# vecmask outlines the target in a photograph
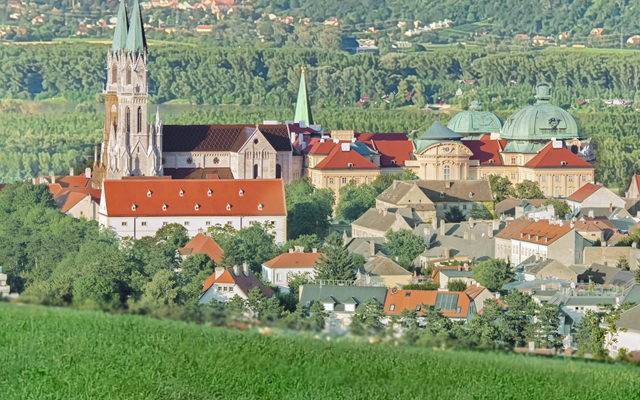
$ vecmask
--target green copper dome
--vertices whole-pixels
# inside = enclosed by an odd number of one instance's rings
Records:
[[[483,134],[487,134],[500,131],[502,127],[502,121],[493,113],[486,111],[482,111],[481,102],[474,100],[471,104],[468,111],[464,111],[457,114],[451,119],[447,126],[450,129],[457,133],[474,134],[482,133]]]
[[[576,119],[567,111],[549,103],[551,96],[551,89],[549,84],[542,83],[537,86],[536,93],[537,102],[515,113],[508,118],[503,127],[501,135],[501,139],[520,140],[550,140],[551,138],[564,139],[583,138],[581,131]]]

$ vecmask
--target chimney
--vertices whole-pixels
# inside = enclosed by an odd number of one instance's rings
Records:
[[[594,210],[589,210],[588,213],[588,217],[593,218],[594,218]]]
[[[292,248],[290,248],[289,251],[289,253],[294,253],[294,249]]]
[[[488,236],[489,238],[493,238],[493,229],[492,225],[488,225]]]
[[[245,277],[249,277],[249,268],[247,263],[245,261],[243,264],[243,270]]]
[[[385,207],[383,210],[383,216],[386,216],[387,214],[387,210]]]
[[[468,263],[464,263],[464,270],[468,272],[469,271],[469,267]]]
[[[442,220],[440,222],[440,235],[445,236],[445,222],[446,221]]]
[[[500,225],[500,221],[498,220],[492,220],[492,226],[493,230],[495,230],[499,229]]]
[[[392,188],[394,191],[397,187],[398,181],[396,180],[394,180],[392,186]]]
[[[369,255],[370,257],[374,257],[376,252],[375,241],[371,237],[370,244]]]
[[[471,240],[476,240],[476,235],[475,233],[471,233]]]
[[[304,247],[302,246],[294,246],[295,250],[295,252],[302,253],[304,253]]]
[[[240,266],[236,265],[233,267],[233,271],[235,276],[239,276],[239,267]]]
[[[225,269],[226,268],[220,267],[216,267],[215,270],[215,280],[216,280],[224,273]]]
[[[463,238],[464,240],[468,240],[469,238],[469,233],[465,231],[463,234]]]
[[[444,248],[445,258],[448,258],[446,259],[450,258],[450,249],[448,248]]]
[[[52,171],[51,176],[51,184],[55,184],[55,176]]]
[[[464,266],[459,265],[458,267],[457,265],[458,271],[462,271],[463,267]]]
[[[609,213],[612,213],[613,210],[613,206],[611,202],[610,201],[609,208]]]
[[[543,283],[542,282],[540,289],[541,291],[545,291],[546,289],[546,285]]]
[[[312,248],[312,253],[317,253],[317,248]]]
[[[85,171],[85,177],[86,179],[90,179],[91,177],[91,170],[90,168],[86,168]]]
[[[71,166],[69,174],[70,176],[74,176],[74,168],[72,167]]]
[[[445,188],[447,189],[451,188],[451,186],[452,182],[450,181],[445,181]]]
[[[472,217],[470,217],[468,221],[470,229],[471,227],[471,230],[474,226],[474,221]]]

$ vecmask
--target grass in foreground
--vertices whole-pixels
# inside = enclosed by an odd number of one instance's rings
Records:
[[[134,316],[113,316],[96,312],[13,305],[0,303],[0,385],[3,399],[175,399],[251,398],[404,399],[439,397],[445,399],[630,399],[638,397],[637,382],[640,370],[634,365],[592,363],[565,359],[542,359],[522,355],[456,351],[447,351],[357,343],[350,340],[328,343],[307,337],[264,336],[254,332],[244,332]]]

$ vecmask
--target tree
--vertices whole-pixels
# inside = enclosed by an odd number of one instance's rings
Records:
[[[425,247],[423,239],[415,234],[410,230],[406,229],[401,229],[395,232],[390,229],[385,233],[386,243],[384,243],[383,248],[392,260],[396,260],[404,268],[410,271],[413,271],[414,267],[413,261],[424,251]]]
[[[623,255],[618,258],[616,264],[616,268],[618,268],[624,270],[628,270],[630,269],[630,265],[628,259]]]
[[[189,242],[189,238],[187,229],[180,224],[176,223],[172,223],[163,226],[157,231],[155,236],[158,241],[165,241],[176,248],[183,247]]]
[[[330,280],[353,281],[357,275],[353,264],[353,260],[344,246],[342,239],[336,232],[327,237],[323,249],[323,253],[316,262],[315,269],[315,276],[316,280]]]
[[[479,263],[477,266],[472,269],[472,274],[474,278],[480,285],[484,286],[490,291],[494,292],[502,289],[505,284],[512,282],[515,276],[514,272],[511,269],[510,265],[503,260],[499,259],[491,259]]]
[[[105,278],[97,275],[93,273],[89,273],[79,278],[73,285],[73,299],[74,303],[81,304],[88,300],[92,301],[101,306],[106,306],[114,300],[118,300],[118,294],[116,285],[112,282]]]
[[[535,340],[536,346],[547,348],[554,348],[558,349],[563,347],[562,336],[558,331],[560,324],[560,310],[558,305],[552,304],[545,302],[538,309],[535,326]]]
[[[456,292],[463,292],[467,289],[467,285],[466,284],[463,280],[451,279],[447,282],[447,287],[449,291]]]
[[[445,218],[446,222],[455,223],[457,223],[466,220],[466,216],[458,206],[451,206],[447,212],[445,214]]]
[[[276,321],[283,314],[283,309],[279,302],[276,298],[266,298],[259,287],[255,287],[250,290],[246,304],[247,309],[251,312],[253,317],[259,321],[272,322]]]
[[[336,218],[350,221],[354,221],[364,214],[366,211],[375,206],[375,199],[379,194],[372,185],[364,184],[357,186],[353,180],[348,185],[341,187],[339,191],[340,193],[339,200],[336,209]]]
[[[427,282],[420,284],[416,283],[404,285],[402,287],[403,290],[428,290],[435,291],[439,290],[440,286],[439,283],[431,282]]]
[[[544,199],[545,197],[544,193],[541,190],[537,182],[529,180],[525,180],[520,183],[516,184],[515,189],[515,197],[519,199]]]
[[[216,265],[214,261],[210,259],[210,257],[206,254],[198,253],[189,256],[183,260],[180,266],[181,270],[181,274],[185,279],[190,280],[194,278],[202,272],[206,273],[208,276],[214,273]]]
[[[365,335],[374,336],[380,333],[385,328],[381,321],[384,316],[383,306],[378,301],[370,299],[366,299],[365,303],[359,304],[356,312],[352,318],[352,321],[349,327],[350,332],[356,335]]]
[[[177,277],[176,273],[170,270],[159,270],[153,277],[151,281],[144,285],[144,291],[143,300],[152,302],[158,304],[181,304],[182,298],[182,290]]]
[[[310,315],[308,321],[308,328],[312,331],[318,332],[324,330],[326,324],[325,319],[329,316],[320,300],[318,300],[313,302],[309,310]]]
[[[287,253],[291,249],[295,248],[295,246],[300,246],[304,248],[304,252],[311,252],[313,248],[320,249],[322,244],[320,240],[316,234],[312,234],[310,235],[300,235],[297,239],[287,241],[280,249],[281,253]]]
[[[286,186],[285,192],[287,207],[287,216],[288,236],[293,239],[297,239],[300,235],[315,235],[327,229],[329,225],[329,218],[332,214],[335,201],[335,193],[330,189],[318,189],[313,185],[308,177],[305,177],[294,180]]]
[[[563,218],[568,214],[572,214],[571,208],[569,206],[566,202],[561,201],[557,199],[551,199],[542,203],[542,205],[551,205],[554,207],[554,211],[559,218]]]
[[[492,192],[495,194],[495,201],[500,202],[511,196],[513,193],[513,189],[511,181],[506,177],[502,177],[498,175],[493,174],[488,176]]]

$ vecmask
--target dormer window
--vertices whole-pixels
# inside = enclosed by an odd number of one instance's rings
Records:
[[[163,204],[162,209],[164,211],[168,210],[167,209],[167,205],[165,204]]]
[[[348,168],[352,168],[355,166],[353,165],[355,164],[351,163],[346,164],[348,165]]]
[[[198,211],[200,207],[200,205],[196,203],[195,206],[195,211]]]
[[[179,194],[181,197],[184,196],[184,190],[181,189],[179,193]]]
[[[132,209],[131,207],[132,211],[136,211],[137,207],[135,204],[132,204]]]
[[[494,164],[495,161],[493,159],[489,159],[489,164]]]
[[[229,204],[227,204],[226,209],[227,211],[231,210],[231,207],[233,207]]]
[[[210,198],[212,195],[212,190],[210,189],[209,188],[207,194]]]
[[[147,197],[151,197],[152,193],[152,191],[150,190],[148,190],[147,195]]]
[[[568,165],[567,164],[567,162],[565,161],[561,161],[561,165],[564,166]]]
[[[396,161],[394,160],[390,160],[390,164],[393,165],[397,164],[396,163]]]
[[[239,196],[243,196],[244,192],[242,189],[240,189],[239,194]]]
[[[440,198],[444,198],[444,194],[442,191],[440,194]]]
[[[474,194],[473,192],[469,192],[469,197],[472,198]]]
[[[258,207],[259,210],[262,210],[263,209],[263,205],[261,204],[259,204]]]

